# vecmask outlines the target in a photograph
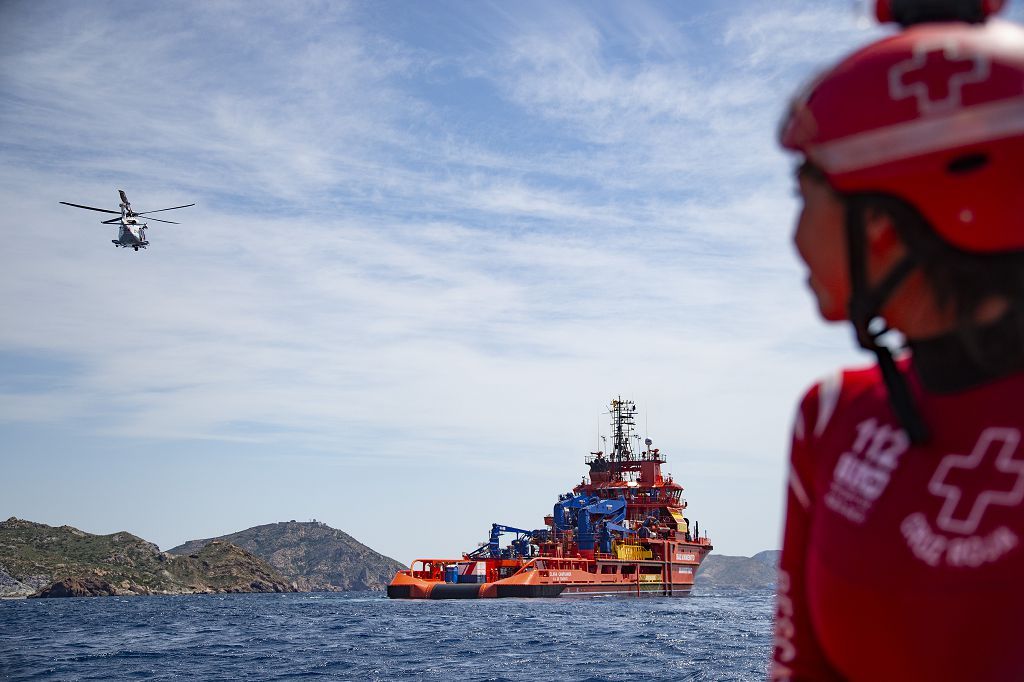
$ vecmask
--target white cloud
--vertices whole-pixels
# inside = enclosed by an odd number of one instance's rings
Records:
[[[722,36],[722,45],[745,67],[777,73],[794,66],[823,68],[850,51],[852,46],[864,44],[891,30],[874,24],[866,15],[865,8],[848,3],[810,3],[790,0],[783,2],[775,2],[769,7],[758,5],[748,5],[729,21]]]

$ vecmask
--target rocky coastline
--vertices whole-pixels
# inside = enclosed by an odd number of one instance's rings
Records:
[[[69,526],[54,527],[13,517],[0,524],[0,598],[17,598],[239,593],[252,592],[296,592],[299,587],[283,576],[265,561],[241,548],[225,542],[210,542],[193,553],[176,556],[159,550],[157,546],[127,532],[104,535],[93,535]]]

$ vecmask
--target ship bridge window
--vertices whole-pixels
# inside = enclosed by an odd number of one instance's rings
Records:
[[[601,574],[616,574],[618,571],[618,565],[603,565],[601,568]]]

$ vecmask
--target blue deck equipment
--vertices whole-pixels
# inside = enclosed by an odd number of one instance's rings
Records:
[[[467,554],[468,558],[477,558],[488,556],[495,558],[504,558],[527,557],[531,556],[531,540],[536,536],[547,535],[547,529],[535,530],[526,530],[500,524],[493,523],[488,543]],[[506,533],[516,533],[516,538],[503,550],[500,546],[500,536]]]

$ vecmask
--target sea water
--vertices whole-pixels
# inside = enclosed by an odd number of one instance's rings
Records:
[[[0,601],[0,680],[145,680],[320,679],[365,680],[759,680],[765,678],[771,639],[773,595],[767,591],[680,598],[577,598],[428,601],[388,599],[380,593],[328,593],[85,598]]]

